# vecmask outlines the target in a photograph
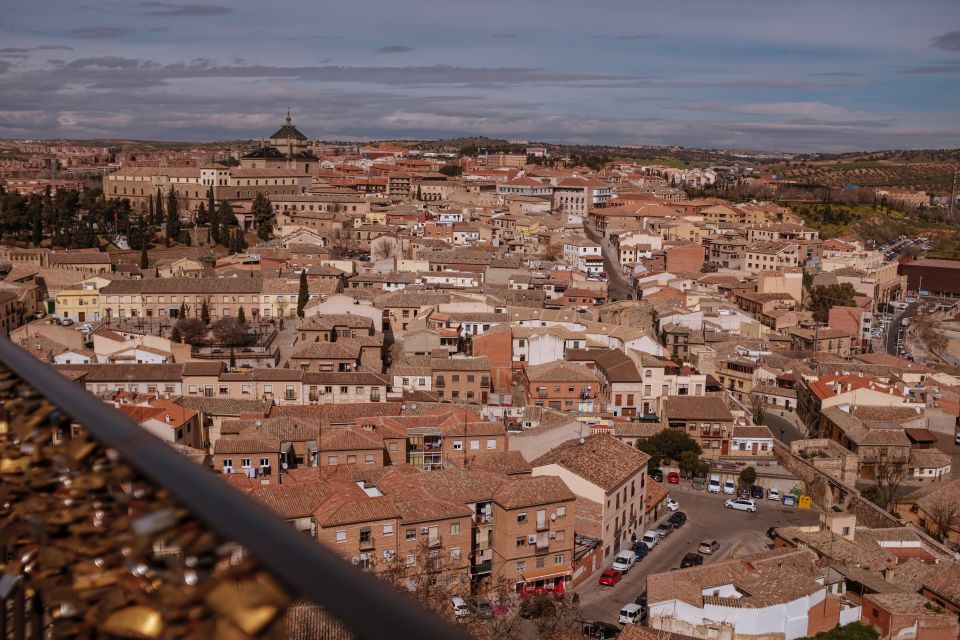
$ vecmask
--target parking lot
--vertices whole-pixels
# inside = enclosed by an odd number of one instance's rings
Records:
[[[819,511],[783,507],[782,503],[757,499],[757,512],[751,513],[724,508],[724,501],[732,496],[709,494],[705,491],[666,485],[670,490],[670,495],[680,503],[680,508],[687,516],[687,523],[666,538],[661,540],[648,556],[638,563],[613,587],[598,586],[599,572],[575,590],[579,594],[583,618],[616,623],[621,606],[634,600],[646,587],[647,574],[666,572],[678,566],[686,553],[695,552],[702,539],[713,538],[719,542],[719,551],[712,556],[705,556],[704,565],[765,550],[770,542],[766,535],[767,528],[816,524],[819,519]],[[657,523],[653,523],[650,528],[670,517],[671,512],[667,511]],[[611,556],[604,568],[612,562]]]

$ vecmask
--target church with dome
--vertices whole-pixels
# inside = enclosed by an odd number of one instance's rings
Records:
[[[320,160],[309,151],[308,138],[293,124],[290,111],[288,107],[285,123],[257,148],[240,157],[240,164],[242,168],[256,169],[281,169],[294,170],[315,176],[319,169]]]

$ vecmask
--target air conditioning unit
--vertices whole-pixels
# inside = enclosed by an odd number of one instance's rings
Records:
[[[528,535],[528,544],[535,544],[537,541],[537,536],[535,535]]]
[[[549,535],[550,539],[556,539],[556,532],[551,532]]]
[[[424,465],[422,468],[423,471],[430,471],[431,469],[432,468],[428,465]]]
[[[421,535],[425,535],[429,533],[429,528],[427,527],[422,527],[420,530]]]
[[[394,551],[390,549],[386,549],[383,553],[383,557],[385,561],[392,561],[394,557]]]

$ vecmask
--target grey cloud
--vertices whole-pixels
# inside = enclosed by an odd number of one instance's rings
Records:
[[[78,38],[87,39],[109,39],[116,38],[135,33],[136,29],[131,28],[102,26],[100,27],[86,27],[68,30],[65,35]]]
[[[377,53],[384,54],[407,53],[416,50],[412,47],[403,45],[391,45],[389,46],[380,47],[376,51]]]
[[[501,33],[496,33],[492,34],[494,38],[503,39],[513,39],[519,36],[515,33],[499,32]]]
[[[127,68],[136,68],[141,66],[141,62],[135,59],[126,58],[114,56],[103,56],[101,57],[94,57],[77,59],[66,64],[66,68],[75,69],[102,68],[112,69]]]
[[[916,75],[939,74],[960,73],[960,65],[941,65],[939,66],[926,66],[903,70],[899,71],[900,74]]]
[[[824,72],[809,74],[815,77],[862,77],[865,75],[859,72],[843,71],[833,71],[829,72]]]
[[[36,50],[63,50],[70,51],[74,49],[73,47],[66,45],[43,45],[36,47]]]
[[[143,2],[139,4],[149,9],[145,12],[147,15],[162,16],[195,17],[201,17],[222,15],[233,12],[233,9],[225,6],[217,5],[195,4],[178,4],[163,2]]]
[[[930,44],[932,47],[948,51],[960,51],[960,30],[954,30],[932,38]]]
[[[658,37],[654,34],[650,34],[640,33],[638,34],[626,34],[614,36],[614,40],[641,40],[652,39]],[[600,37],[606,37],[604,36],[597,36]]]
[[[33,49],[29,48],[8,47],[4,48],[0,48],[0,54],[13,54],[26,53],[31,51]]]
[[[7,61],[0,61],[0,74],[5,74],[10,68],[11,67],[11,63]]]

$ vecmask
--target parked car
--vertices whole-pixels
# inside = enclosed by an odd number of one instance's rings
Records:
[[[46,315],[45,311],[39,310],[35,312],[30,316],[34,319],[41,319],[46,316]]]
[[[723,493],[727,495],[734,495],[736,488],[736,483],[731,479],[729,479],[724,482],[723,489]]]
[[[656,546],[660,539],[660,537],[657,531],[651,530],[646,531],[641,539],[642,542],[651,550]]]
[[[639,561],[646,557],[650,553],[650,549],[642,540],[638,540],[632,544],[632,549],[637,557],[637,561]]]
[[[73,320],[69,318],[63,318],[59,320],[59,324],[63,326],[70,326],[74,324]]]
[[[452,603],[454,614],[457,619],[468,617],[470,614],[469,608],[466,602],[462,597],[454,596],[452,599]]]
[[[719,548],[719,544],[716,540],[708,539],[701,542],[697,549],[698,553],[703,554],[711,555],[716,552]]]
[[[775,541],[776,536],[776,532],[777,528],[772,526],[768,528],[766,532],[766,536],[770,539]]]
[[[83,332],[87,333],[92,332],[93,329],[91,324],[86,323],[78,325],[77,329]]]
[[[709,478],[707,486],[708,492],[713,493],[721,493],[721,485],[720,476],[716,474],[712,474]]]
[[[694,476],[691,485],[693,489],[698,490],[702,490],[706,483],[706,478],[699,476]]]
[[[680,506],[679,502],[671,498],[667,500],[666,506],[668,510],[673,511],[677,511]]]
[[[685,554],[681,562],[680,567],[681,569],[696,566],[702,565],[704,561],[704,557],[698,553],[688,552],[690,553]]]
[[[750,499],[750,491],[749,487],[745,486],[739,486],[737,492],[737,497],[741,499]]]
[[[751,488],[749,497],[755,499],[764,499],[764,492],[763,487],[754,484]]]
[[[668,521],[675,529],[681,528],[686,521],[687,517],[684,512],[677,511],[671,515]]]
[[[674,528],[673,525],[668,522],[663,522],[657,527],[656,531],[661,538],[668,537],[672,532]]]
[[[492,619],[494,616],[493,608],[487,598],[480,596],[473,596],[468,599],[467,604],[472,614],[484,619]]]
[[[613,569],[622,573],[626,574],[638,558],[633,550],[621,550],[616,556],[613,561],[612,566]]]
[[[649,472],[649,475],[656,481],[662,483],[664,478],[662,470],[658,469],[654,469]]]
[[[622,572],[609,568],[603,571],[599,579],[599,584],[603,586],[615,586],[622,578]]]
[[[646,590],[642,591],[637,597],[634,602],[645,607],[647,606],[647,594]]]
[[[756,504],[753,500],[745,499],[728,499],[725,503],[726,508],[754,512],[756,511]]]
[[[780,501],[780,491],[776,488],[770,488],[767,493],[767,498],[771,500]]]
[[[667,480],[669,484],[680,484],[680,476],[678,472],[673,471],[668,473]]]
[[[595,638],[600,640],[604,640],[617,637],[621,633],[621,628],[615,625],[609,623],[593,621],[586,621],[582,623],[581,634],[586,637]]]
[[[644,616],[646,608],[636,603],[628,603],[622,607],[619,613],[619,624],[638,624]]]

